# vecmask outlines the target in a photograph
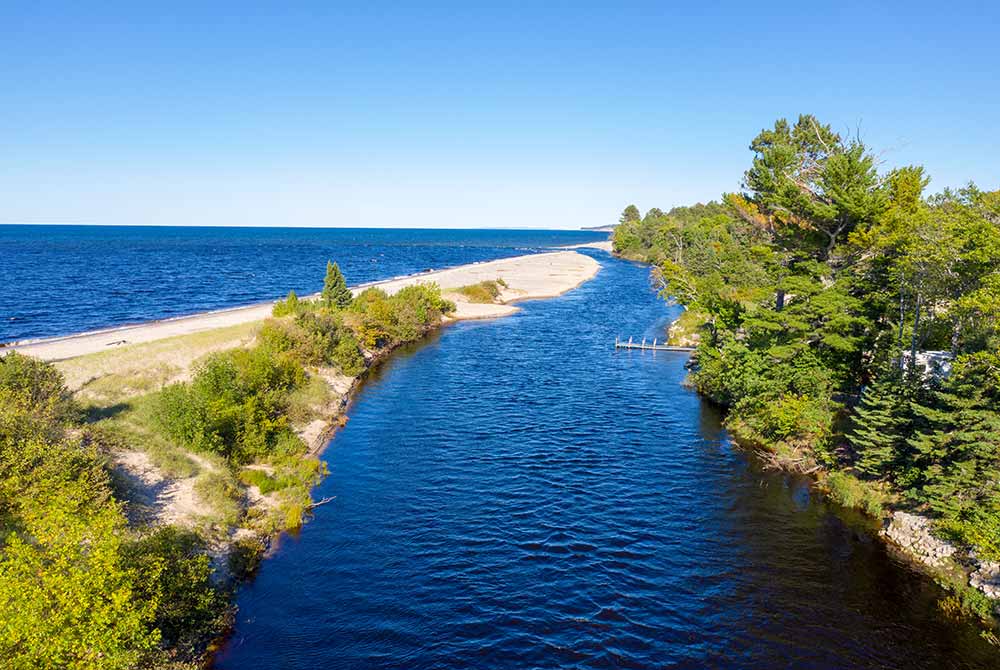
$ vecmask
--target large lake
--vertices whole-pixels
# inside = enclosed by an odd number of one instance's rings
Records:
[[[438,668],[997,668],[1000,655],[967,627],[947,623],[937,612],[937,588],[889,555],[860,519],[845,519],[811,494],[806,481],[765,471],[729,442],[717,411],[682,386],[685,359],[677,354],[613,351],[614,337],[660,336],[675,312],[656,297],[648,283],[648,269],[592,252],[605,266],[597,278],[559,299],[525,303],[521,313],[502,320],[459,323],[393,358],[363,388],[325,455],[332,471],[315,496],[335,496],[296,537],[283,536],[277,552],[239,593],[236,630],[217,660],[220,668],[404,668],[411,670]]]
[[[608,234],[580,231],[238,228],[0,225],[0,342],[58,335],[247,304],[282,297],[292,288],[302,295],[320,290],[327,260],[337,260],[351,285],[432,269],[549,250],[553,247],[606,239]]]

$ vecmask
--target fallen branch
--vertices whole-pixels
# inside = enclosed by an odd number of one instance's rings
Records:
[[[307,506],[307,509],[312,509],[330,502],[336,498],[336,496],[332,496],[330,497],[326,497],[321,500],[311,504]]]

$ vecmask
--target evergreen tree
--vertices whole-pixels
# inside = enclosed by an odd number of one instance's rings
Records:
[[[337,263],[328,262],[324,284],[321,296],[322,303],[328,307],[344,308],[350,305],[353,298],[351,291],[347,286],[346,281]]]
[[[894,380],[883,379],[876,381],[864,391],[861,404],[856,408],[852,429],[848,436],[857,456],[856,467],[861,472],[875,478],[893,478],[901,465],[902,455],[905,445],[907,428],[910,423],[908,402],[902,385]]]
[[[623,211],[619,219],[619,224],[625,224],[631,222],[637,222],[641,220],[641,215],[639,209],[633,204],[629,204]]]
[[[921,408],[920,412],[928,422],[928,427],[913,437],[910,443],[924,467],[925,477],[923,484],[912,493],[917,500],[926,503],[945,518],[966,521],[973,519],[982,511],[997,511],[1000,507],[1000,422],[995,387],[988,375],[979,374],[978,364],[991,358],[996,364],[998,356],[986,355],[959,371],[936,396],[935,406]]]

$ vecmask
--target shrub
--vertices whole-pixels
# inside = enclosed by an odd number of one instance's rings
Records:
[[[936,526],[942,534],[959,543],[975,547],[978,557],[992,561],[1000,561],[1000,520],[995,513],[988,510],[978,510],[968,519],[941,519],[937,521]]]
[[[272,354],[286,353],[303,365],[337,365],[346,375],[355,376],[365,367],[354,332],[344,322],[344,316],[340,311],[322,310],[301,313],[294,321],[267,320],[258,334],[259,345]]]
[[[266,550],[264,543],[258,537],[242,537],[234,542],[229,558],[228,565],[231,574],[237,579],[245,579],[252,575],[259,565]]]
[[[53,419],[38,412],[29,394],[0,388],[0,526],[7,514],[16,514],[30,507],[41,506],[59,501],[66,509],[79,510],[102,505],[110,499],[109,479],[95,448],[66,440],[60,425],[53,425]]]
[[[78,409],[65,385],[62,374],[51,364],[13,351],[0,358],[0,389],[4,389],[25,395],[38,410],[46,413],[57,419],[66,420],[78,418]]]
[[[391,343],[392,334],[395,330],[395,321],[393,311],[388,301],[388,296],[383,290],[373,287],[367,289],[355,297],[350,309],[352,317],[349,322],[362,346],[370,350]]]
[[[349,323],[363,346],[372,349],[415,340],[439,323],[444,314],[454,310],[454,304],[442,298],[439,286],[431,283],[421,283],[405,287],[390,297],[382,290],[374,287],[366,290],[357,296],[351,306]]]
[[[290,290],[285,300],[278,300],[273,304],[272,311],[272,316],[279,317],[296,314],[298,311],[298,298],[294,290]]]
[[[845,472],[839,471],[830,472],[823,480],[822,484],[830,499],[842,506],[862,510],[872,517],[878,517],[882,515],[886,496],[875,484],[860,480]]]
[[[282,414],[288,393],[305,381],[304,369],[290,357],[259,347],[251,350],[234,350],[212,355],[198,367],[192,382],[169,385],[161,391],[157,410],[157,421],[166,434],[184,446],[220,454],[238,463],[276,451],[288,451],[299,440],[291,433],[287,418]]]
[[[477,303],[494,303],[499,296],[501,292],[500,280],[493,281],[489,280],[461,287],[454,290],[468,298],[470,302]]]
[[[355,376],[361,373],[365,368],[365,361],[360,351],[359,344],[353,333],[349,332],[344,333],[334,350],[332,356],[332,362],[346,375],[351,376]]]
[[[131,544],[124,552],[125,558],[141,575],[140,586],[134,596],[139,601],[155,603],[154,625],[159,629],[165,644],[190,651],[208,638],[218,634],[225,624],[229,613],[229,606],[225,595],[216,588],[212,581],[212,569],[204,541],[192,532],[171,526],[166,526]]]
[[[798,395],[787,394],[771,400],[762,400],[748,398],[738,403],[734,410],[735,416],[742,420],[755,434],[767,442],[786,442],[806,446],[816,447],[829,437],[832,431],[833,414],[829,407],[829,401]]]

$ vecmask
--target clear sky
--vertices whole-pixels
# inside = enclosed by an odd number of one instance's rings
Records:
[[[630,201],[644,210],[707,200],[736,189],[751,157],[746,145],[756,133],[779,117],[811,112],[841,131],[855,130],[892,165],[920,163],[928,167],[935,190],[973,180],[985,188],[1000,188],[1000,12],[994,2],[806,3],[497,3],[316,3],[127,2],[9,2],[0,3],[0,221],[127,224],[573,228],[611,223]]]

